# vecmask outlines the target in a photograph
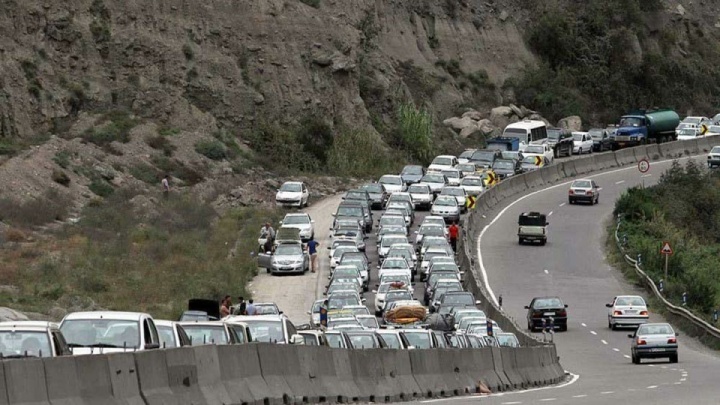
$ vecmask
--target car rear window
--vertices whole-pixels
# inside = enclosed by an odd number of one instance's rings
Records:
[[[547,298],[543,299],[538,299],[533,303],[533,308],[537,309],[552,308],[559,308],[564,306],[561,300],[557,298]]]

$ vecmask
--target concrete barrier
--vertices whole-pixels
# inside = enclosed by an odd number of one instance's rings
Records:
[[[565,163],[574,163],[574,167],[576,175],[584,175],[596,170],[595,156],[591,155],[586,157],[567,162]],[[567,175],[567,169],[566,172]]]
[[[113,395],[113,391],[112,382],[110,376],[110,369],[108,363],[108,355],[85,355],[76,357],[76,364],[77,376],[80,388],[80,396],[85,403],[120,403],[120,401],[116,401]]]
[[[397,393],[384,376],[382,363],[379,359],[381,349],[365,349],[361,350],[351,350],[349,353],[350,363],[355,381],[360,391],[369,394],[369,402],[375,402],[384,403],[397,401]]]
[[[394,385],[399,388],[399,398],[404,401],[417,399],[423,396],[422,390],[413,376],[412,372],[412,368],[409,355],[409,351],[401,350],[386,350],[379,354],[382,360],[384,371],[393,381]]]
[[[632,148],[635,157],[635,161],[638,162],[645,159],[645,160],[649,160],[649,157],[647,153],[647,145],[642,145],[644,146],[640,146]]]
[[[175,403],[174,394],[169,385],[166,358],[167,350],[140,351],[134,354],[135,363],[137,371],[141,396],[147,405],[171,405]]]
[[[49,400],[52,405],[74,405],[84,403],[80,397],[80,390],[76,367],[75,357],[70,356],[55,359],[49,358],[43,359],[46,381],[47,395]],[[0,376],[0,404],[8,404],[1,399],[5,396],[4,382],[5,383],[3,376]]]
[[[505,372],[504,365],[502,358],[502,354],[499,348],[491,348],[490,353],[494,367],[493,368],[502,385],[502,391],[513,389],[513,382],[509,378]]]
[[[564,173],[560,169],[560,165],[556,163],[539,169],[542,178],[545,184],[548,185],[556,183],[563,179],[565,177]]]
[[[675,159],[680,158],[684,156],[688,146],[679,140],[674,142],[670,142],[664,143],[659,145],[659,149],[662,156],[666,159]]]
[[[527,187],[523,178],[519,176],[512,176],[506,179],[499,184],[495,188],[496,194],[498,197],[498,201],[506,199],[526,190]]]
[[[696,155],[701,152],[700,151],[699,144],[697,139],[693,139],[693,140],[682,141],[682,144],[686,147],[685,152],[686,155]]]
[[[637,163],[634,152],[631,147],[626,149],[622,149],[615,152],[614,151],[616,160],[620,166],[624,166]]]
[[[528,387],[528,381],[518,372],[517,368],[516,359],[513,353],[514,349],[503,347],[499,348],[493,348],[493,350],[499,350],[499,356],[502,360],[503,369],[510,382],[511,387],[515,389],[524,388]]]
[[[281,397],[285,399],[285,402],[303,402],[303,398],[307,392],[302,386],[302,382],[298,382],[298,376],[300,373],[300,368],[297,355],[286,358],[288,352],[284,350],[293,346],[281,345],[277,346],[267,343],[261,343],[256,345],[259,361],[262,376],[268,387],[282,392]],[[295,378],[286,379],[289,373],[295,374]],[[310,395],[307,396],[309,401]]]
[[[483,194],[485,201],[488,210],[492,210],[497,204],[498,203],[497,192],[496,188],[499,186],[495,186],[486,190]]]
[[[408,352],[413,374],[413,375],[418,384],[423,390],[424,396],[432,398],[435,397],[445,397],[452,394],[442,375],[440,368],[440,350],[414,350]]]
[[[614,153],[610,152],[602,153],[594,155],[595,170],[604,170],[616,167],[618,166],[618,164]]]
[[[43,360],[38,358],[21,359],[4,361],[3,365],[5,377],[5,387],[7,394],[7,403],[11,405],[19,404],[50,405],[48,397]]]
[[[222,382],[231,399],[231,403],[237,404],[260,405],[266,403],[273,405],[278,405],[283,403],[282,393],[279,397],[273,396],[261,374],[259,360],[255,344],[234,346],[222,345],[217,347]]]
[[[645,150],[647,157],[650,161],[655,161],[663,159],[662,158],[658,144],[650,144],[645,147],[646,151]]]
[[[329,349],[331,355],[334,368],[328,369],[327,372],[333,374],[339,383],[338,388],[340,392],[335,394],[336,398],[342,396],[350,402],[369,402],[370,398],[370,393],[360,390],[355,381],[352,368],[347,366],[350,364],[350,351],[339,349]],[[335,380],[328,380],[329,384]]]
[[[712,136],[706,136],[705,139],[709,148],[708,151],[714,146],[716,146],[720,145],[720,135],[714,135]]]
[[[490,348],[485,348],[478,350],[466,350],[463,357],[468,363],[469,372],[475,383],[481,382],[487,386],[492,392],[499,392],[503,390],[504,385],[495,370],[492,355]]]
[[[109,355],[107,357],[108,376],[110,381],[111,391],[111,396],[119,403],[127,405],[146,405],[140,394],[138,375],[136,368],[134,357],[132,353],[118,353]]]
[[[538,170],[534,170],[529,172],[524,173],[521,177],[525,180],[526,188],[530,189],[539,188],[543,187],[545,184],[540,171]]]
[[[358,402],[359,393],[357,388],[352,381],[352,375],[348,374],[350,378],[344,379],[341,376],[343,368],[347,368],[348,362],[338,362],[336,367],[333,356],[333,352],[342,352],[339,350],[327,350],[318,346],[306,346],[305,349],[298,352],[300,365],[308,368],[302,372],[307,372],[311,383],[314,385],[314,391],[322,394],[319,397],[319,402],[344,403],[352,401]]]
[[[223,384],[221,376],[219,357],[216,345],[206,345],[193,348],[197,371],[199,387],[206,404],[217,404],[219,405],[232,403],[231,397]]]
[[[705,136],[701,136],[697,138],[699,153],[708,153],[711,149],[709,138],[711,138],[712,137]]]
[[[202,393],[198,384],[198,375],[195,357],[195,353],[192,347],[185,347],[166,350],[165,358],[167,367],[168,383],[177,404],[202,404],[204,400]]]

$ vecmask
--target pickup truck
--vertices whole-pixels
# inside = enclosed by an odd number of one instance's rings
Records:
[[[547,241],[547,237],[546,228],[549,224],[546,219],[546,215],[535,212],[528,212],[520,214],[518,222],[519,227],[518,230],[518,242],[521,246],[525,241],[533,242],[538,241],[541,245],[545,245]]]

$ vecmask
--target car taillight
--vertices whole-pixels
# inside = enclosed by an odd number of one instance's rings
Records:
[[[617,310],[613,312],[613,315],[622,315],[622,311],[617,311]]]
[[[671,344],[675,344],[677,343],[677,339],[675,338],[672,338],[668,339],[667,343]]]
[[[648,311],[641,311],[640,314],[642,316],[648,316]]]
[[[559,317],[565,317],[567,316],[567,312],[564,310],[562,310],[557,313]]]
[[[532,316],[534,318],[540,318],[542,317],[542,313],[540,312],[534,312]]]
[[[572,189],[570,189],[568,193],[569,195],[573,195],[574,193]]]
[[[637,345],[646,345],[646,341],[642,339],[638,338],[637,341]]]
[[[586,191],[586,193],[584,194],[589,195],[593,195],[593,192],[591,191]]]

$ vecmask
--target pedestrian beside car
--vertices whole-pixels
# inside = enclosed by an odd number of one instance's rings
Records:
[[[248,302],[246,309],[246,314],[249,315],[257,315],[257,309],[254,305],[254,300],[252,299],[251,298]]]
[[[233,315],[246,315],[246,308],[247,304],[242,296],[238,296],[238,304],[235,309],[233,313]]]
[[[451,246],[454,252],[457,252],[457,242],[459,234],[459,228],[457,224],[457,220],[451,224],[451,225],[448,230],[448,238],[449,236]]]
[[[272,243],[275,239],[276,234],[275,231],[271,225],[270,222],[266,222],[263,232],[263,233],[267,240],[268,240]]]
[[[230,315],[231,313],[230,308],[232,305],[231,301],[231,297],[227,294],[221,302],[220,313],[221,317],[225,317]]]
[[[315,273],[318,266],[317,258],[318,254],[317,250],[320,244],[311,237],[307,244],[308,252],[310,255],[311,272]]]

